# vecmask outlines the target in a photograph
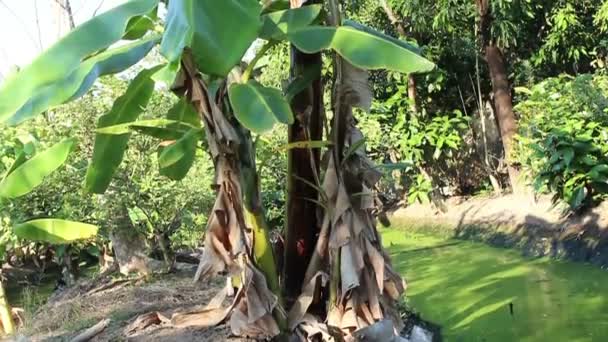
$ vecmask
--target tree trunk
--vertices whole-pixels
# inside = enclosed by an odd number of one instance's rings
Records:
[[[304,274],[314,249],[316,238],[319,232],[319,222],[317,222],[317,206],[312,200],[318,199],[318,190],[308,184],[319,184],[319,177],[320,151],[316,149],[300,148],[302,149],[291,149],[288,154],[288,190],[285,241],[285,255],[283,275],[285,294],[288,301],[297,297],[301,290],[304,279]],[[291,46],[291,80],[300,77],[311,70],[315,70],[314,79],[311,84],[294,97],[290,105],[295,115],[295,123],[289,127],[288,137],[289,143],[298,141],[321,140],[323,133],[322,122],[323,100],[323,91],[321,79],[321,53],[309,54],[304,53]],[[320,1],[310,1],[306,4],[317,3]],[[291,4],[297,6],[298,2]]]
[[[417,101],[417,97],[416,80],[414,75],[409,73],[408,78],[408,97],[410,101],[411,110],[415,113],[419,113],[419,109]]]
[[[491,32],[492,16],[490,11],[489,0],[476,0],[477,5],[480,17],[480,37],[486,61],[488,64],[490,76],[492,84],[495,113],[500,132],[511,185],[514,193],[520,192],[519,180],[519,172],[515,167],[509,164],[509,159],[512,151],[513,143],[513,138],[517,131],[517,125],[513,108],[510,85],[505,60],[501,51],[491,37]]]
[[[402,23],[395,14],[387,1],[388,0],[380,0],[380,3],[384,11],[391,22],[399,34],[403,38],[407,37],[407,33]],[[414,74],[408,74],[408,96],[410,103],[411,108],[414,113],[418,113],[419,111],[417,100],[416,80]]]
[[[75,28],[75,24],[73,16],[72,8],[71,7],[70,0],[64,0],[62,6],[66,13],[67,14],[70,27],[71,31],[72,30]]]

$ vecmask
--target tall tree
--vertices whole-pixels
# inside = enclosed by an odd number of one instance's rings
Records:
[[[383,9],[390,21],[394,26],[397,31],[402,38],[407,38],[408,35],[402,22],[396,15],[393,10],[388,0],[379,0],[381,5]],[[418,113],[419,109],[417,97],[417,92],[416,85],[417,87],[416,79],[414,74],[408,74],[408,97],[411,104],[411,108],[413,112]]]
[[[70,0],[55,0],[55,2],[65,13],[68,19],[69,26],[70,30],[75,28],[75,23],[71,5]]]
[[[513,140],[517,130],[517,125],[511,97],[511,88],[504,56],[496,40],[492,36],[491,30],[493,19],[491,11],[491,0],[475,0],[477,6],[479,18],[479,35],[482,47],[489,70],[492,86],[494,107],[497,120],[501,135],[506,160],[508,161],[513,148]],[[521,190],[519,184],[519,173],[515,166],[509,164],[507,165],[511,186],[514,192],[518,192]]]

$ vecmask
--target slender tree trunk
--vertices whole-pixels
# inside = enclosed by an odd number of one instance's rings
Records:
[[[419,113],[419,109],[417,99],[417,97],[416,80],[414,75],[409,73],[408,78],[408,97],[410,101],[410,105],[413,112],[415,113]]]
[[[309,184],[319,184],[319,177],[320,151],[316,149],[300,148],[302,149],[291,149],[288,154],[288,188],[287,213],[285,239],[285,255],[283,275],[285,292],[287,300],[294,299],[300,293],[304,279],[304,271],[307,267],[313,252],[320,225],[317,219],[317,206],[312,200],[318,199],[318,190]],[[321,53],[306,54],[291,46],[291,80],[300,77],[306,72],[315,71],[314,79],[310,85],[294,97],[291,104],[292,109],[295,115],[295,123],[289,127],[288,138],[289,142],[312,140],[321,140],[323,131],[322,127],[323,95],[323,90],[321,78]],[[300,5],[299,1],[292,1],[292,7]],[[320,1],[308,1],[309,5]]]
[[[519,179],[519,171],[513,166],[508,164],[513,145],[513,139],[517,131],[517,125],[513,108],[511,93],[511,89],[504,57],[500,49],[493,41],[490,29],[492,22],[489,0],[476,0],[477,5],[480,17],[480,36],[486,61],[488,64],[490,76],[492,84],[495,113],[500,132],[511,185],[514,193],[520,192]]]
[[[396,29],[400,36],[404,38],[408,36],[406,31],[403,25],[393,11],[389,3],[385,0],[380,0],[380,3],[384,11],[389,19]],[[417,114],[419,111],[417,100],[416,80],[414,74],[408,74],[408,97],[410,101],[412,111]]]
[[[12,317],[11,308],[6,296],[3,282],[0,278],[0,321],[2,325],[4,332],[8,335],[13,334],[15,330],[14,323]]]
[[[71,30],[75,28],[75,22],[73,16],[72,8],[71,7],[70,0],[64,0],[62,7],[63,7],[68,17],[68,19],[70,27]]]
[[[68,17],[68,21],[70,24],[70,30],[72,30],[77,26],[74,22],[74,15],[72,12],[72,5],[70,4],[70,0],[54,0],[60,2],[60,4],[59,4],[63,9]]]

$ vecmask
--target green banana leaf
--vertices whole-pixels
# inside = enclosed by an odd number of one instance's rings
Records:
[[[354,22],[348,22],[349,26],[332,27],[318,26],[310,26],[288,32],[288,39],[300,50],[307,53],[314,53],[331,48],[353,65],[359,68],[369,70],[384,69],[407,73],[429,72],[436,66],[420,55],[415,47],[403,41],[390,37]]]
[[[199,70],[205,74],[221,76],[226,76],[234,66],[240,62],[246,51],[257,37],[261,26],[260,14],[261,7],[257,0],[170,0],[164,34],[161,46],[161,52],[171,63],[180,59],[184,48],[189,47]]]
[[[22,196],[30,192],[37,186],[42,183],[45,178],[62,165],[66,160],[76,140],[73,137],[62,141],[54,145],[48,149],[35,155],[30,159],[25,161],[15,168],[0,182],[0,197],[10,198],[14,198]]]
[[[0,89],[0,122],[4,121],[10,116],[25,105],[39,90],[72,75],[74,71],[86,57],[106,48],[121,39],[125,31],[128,22],[131,18],[148,13],[157,5],[158,0],[132,0],[111,10],[93,18],[73,30],[38,57],[29,65],[7,79]]]
[[[201,120],[198,114],[192,106],[188,100],[182,97],[169,111],[167,114],[167,119],[185,123],[193,127],[201,128]]]
[[[32,241],[39,241],[54,244],[66,244],[78,240],[91,238],[97,234],[98,227],[94,225],[77,222],[58,219],[37,219],[22,223],[13,227],[13,231],[16,236],[20,238]]]
[[[48,85],[33,92],[31,97],[18,111],[8,118],[8,123],[12,125],[18,124],[39,114],[48,109],[70,101],[80,97],[88,91],[98,77],[103,75],[116,73],[124,70],[133,65],[145,57],[152,48],[158,41],[158,37],[152,37],[139,41],[117,48],[108,50],[85,61],[68,76],[58,80],[54,83]]]
[[[191,129],[188,133],[178,140],[170,145],[165,147],[161,153],[160,153],[158,161],[161,168],[165,168],[170,166],[176,163],[183,158],[190,156],[194,156],[196,149],[197,144],[200,137],[201,129]]]
[[[272,12],[262,16],[263,25],[259,37],[268,40],[281,40],[285,39],[288,32],[306,27],[314,21],[318,16],[322,8],[321,5],[315,4],[298,8]]]
[[[292,124],[294,120],[293,114],[290,107],[282,93],[277,89],[263,86],[255,81],[251,80],[246,83],[235,83],[230,86],[229,91],[229,98],[233,108],[236,117],[239,122],[248,129],[255,133],[263,133],[270,130],[277,121],[286,124]]]
[[[103,193],[108,187],[115,172],[123,159],[125,149],[126,149],[130,134],[116,135],[111,135],[99,133],[96,135],[92,160],[87,170],[85,182],[85,187],[89,192],[96,193]],[[110,112],[100,117],[98,121],[98,129],[102,128],[135,121],[145,108],[154,90],[154,81],[150,78],[160,67],[158,67],[141,71],[132,81],[124,94],[116,100]]]

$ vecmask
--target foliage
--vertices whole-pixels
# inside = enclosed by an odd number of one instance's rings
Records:
[[[100,228],[99,240],[104,241],[112,228],[126,229],[121,218],[124,209],[143,208],[149,215],[153,230],[143,227],[141,231],[150,238],[151,244],[155,245],[154,232],[165,233],[174,248],[193,248],[199,244],[202,233],[200,227],[204,226],[207,210],[211,207],[212,199],[208,188],[212,178],[211,163],[201,151],[188,176],[179,182],[167,182],[154,165],[159,155],[153,152],[154,139],[143,135],[134,135],[130,140],[131,148],[126,150],[123,164],[117,168],[116,176],[110,186],[110,191],[103,195],[93,195],[84,191],[83,187],[88,161],[93,152],[97,118],[110,110],[114,99],[126,89],[126,81],[113,77],[106,77],[94,85],[91,91],[77,101],[55,108],[44,116],[31,121],[26,127],[4,128],[1,133],[0,147],[3,156],[0,165],[0,173],[5,173],[22,150],[32,155],[37,151],[45,151],[49,146],[67,136],[71,136],[78,141],[64,166],[50,175],[33,191],[21,198],[3,202],[0,206],[0,230],[10,254],[25,243],[12,233],[12,226],[31,219],[50,217],[59,217],[98,224]],[[162,117],[171,109],[175,101],[173,96],[163,91],[152,96],[141,117],[148,119]],[[97,246],[98,242],[88,240],[78,247]]]
[[[588,72],[595,68],[605,68],[605,60],[608,47],[608,41],[598,33],[598,29],[603,30],[606,15],[605,2],[591,0],[575,1],[563,1],[556,1],[552,7],[545,9],[548,25],[546,35],[540,48],[532,60],[536,65],[559,66],[567,69],[569,64],[574,66],[574,71]]]
[[[524,165],[534,181],[534,186],[537,191],[551,191],[555,194],[554,199],[567,202],[571,210],[577,210],[590,205],[595,201],[605,197],[608,193],[608,78],[604,76],[583,75],[574,77],[565,76],[548,79],[536,85],[531,90],[525,90],[525,99],[516,108],[520,115],[520,136],[518,140],[518,161]]]
[[[406,162],[401,172],[393,173],[398,178],[394,179],[389,178],[388,182],[398,181],[407,188],[408,199],[424,201],[435,186],[441,184],[431,184],[429,179],[422,180],[420,170],[430,166],[436,168],[446,161],[453,158],[455,153],[462,147],[463,142],[462,138],[463,134],[468,128],[468,118],[458,110],[448,113],[433,113],[421,114],[413,113],[407,96],[407,87],[399,86],[393,96],[383,102],[374,102],[371,113],[359,116],[361,128],[366,137],[366,144],[370,151],[370,155],[380,163],[392,162],[390,163]]]

